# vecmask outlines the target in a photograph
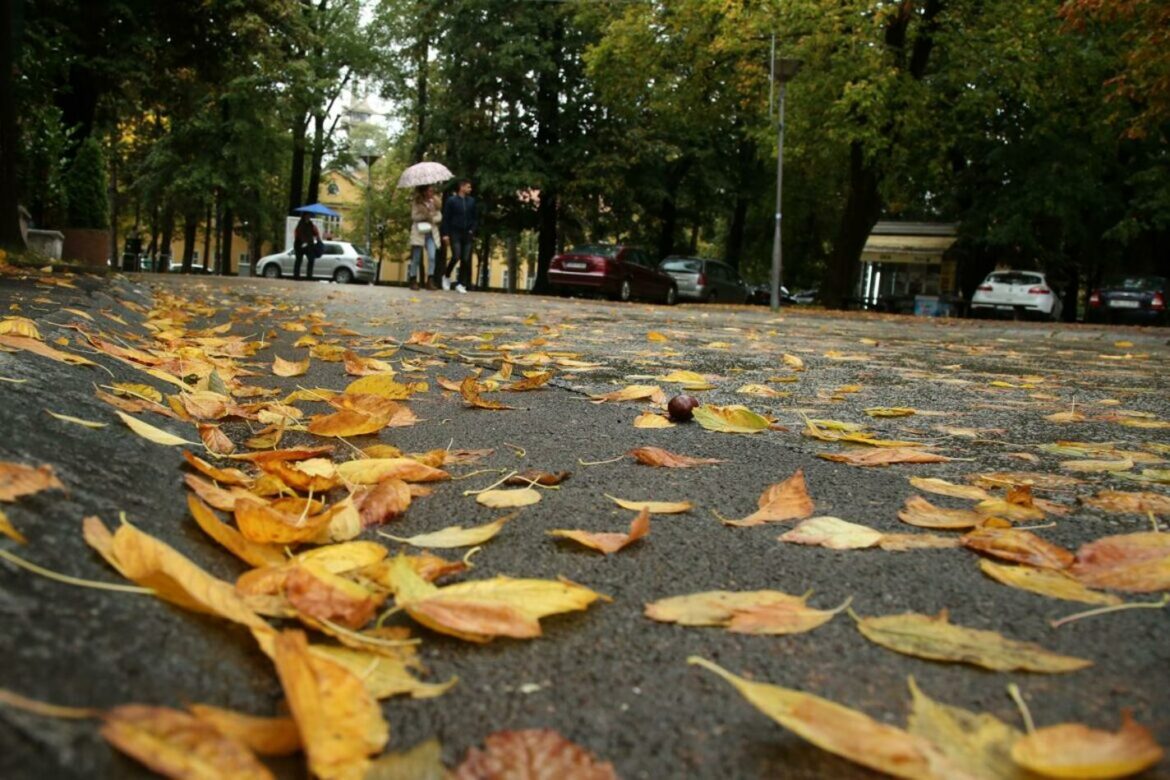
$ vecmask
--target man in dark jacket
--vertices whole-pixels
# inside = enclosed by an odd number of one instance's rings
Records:
[[[455,284],[456,291],[463,293],[470,282],[472,244],[477,226],[476,201],[471,195],[472,185],[469,179],[461,179],[457,185],[456,193],[445,201],[442,211],[441,229],[442,243],[450,250],[450,259],[443,275],[442,282],[443,289],[450,289],[450,275],[458,262],[459,269]]]
[[[295,258],[293,279],[299,281],[302,258],[307,257],[308,262],[306,279],[311,281],[313,277],[313,266],[316,255],[316,244],[320,237],[316,226],[310,219],[307,214],[302,214],[294,230],[294,246]]]

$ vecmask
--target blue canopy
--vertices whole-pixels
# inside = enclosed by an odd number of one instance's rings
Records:
[[[293,212],[314,214],[318,214],[326,216],[339,218],[341,214],[319,203],[313,203],[293,209]]]

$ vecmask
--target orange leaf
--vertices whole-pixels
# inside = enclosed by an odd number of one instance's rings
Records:
[[[283,756],[293,754],[301,750],[300,738],[294,721],[288,717],[264,717],[248,715],[210,705],[192,704],[187,707],[196,718],[213,727],[220,733],[242,743],[257,754],[268,756]]]
[[[340,479],[331,461],[324,459],[307,459],[307,460],[291,462],[285,461],[270,461],[257,463],[262,470],[278,478],[289,487],[302,492],[325,493],[340,484]]]
[[[378,416],[372,416],[361,412],[349,410],[343,410],[332,414],[315,416],[311,418],[308,427],[309,432],[320,436],[335,437],[346,437],[371,434],[382,430],[389,422],[389,418]]]
[[[919,496],[912,496],[906,500],[904,508],[898,512],[898,518],[903,522],[918,527],[941,529],[964,529],[976,527],[984,520],[984,516],[973,510],[965,509],[950,509],[939,507]]]
[[[237,469],[221,469],[214,466],[189,452],[184,450],[181,454],[193,468],[215,481],[223,484],[247,487],[252,484],[253,479],[243,472]]]
[[[485,739],[485,749],[471,748],[462,764],[454,770],[453,780],[480,780],[484,778],[562,778],[566,780],[617,780],[612,764],[599,762],[592,754],[553,731],[533,730],[496,732]]]
[[[334,445],[324,445],[315,447],[307,447],[278,450],[269,450],[262,452],[240,454],[231,456],[235,460],[243,460],[258,463],[275,460],[288,461],[303,460],[330,454],[334,449]]]
[[[400,457],[396,458],[368,458],[349,461],[337,465],[338,474],[345,482],[363,485],[376,484],[388,479],[397,479],[407,482],[431,482],[451,479],[448,472],[424,464],[412,458]]]
[[[197,427],[201,439],[207,450],[217,455],[229,455],[235,451],[235,445],[227,435],[216,425],[201,422]]]
[[[1147,729],[1134,721],[1128,711],[1123,711],[1120,731],[1113,733],[1089,728],[1081,724],[1065,723],[1039,729],[1017,741],[1011,749],[1012,759],[1021,766],[1046,777],[1065,778],[1118,778],[1130,776],[1155,765],[1162,759],[1163,751]]]
[[[815,508],[814,503],[808,494],[802,469],[798,469],[792,476],[780,483],[770,486],[758,499],[758,511],[741,520],[724,520],[725,524],[738,527],[751,527],[767,523],[806,518],[812,514]]]
[[[1044,540],[1030,532],[1021,530],[983,527],[965,534],[961,539],[964,546],[994,557],[1038,567],[1059,570],[1068,568],[1074,561],[1073,553]]]
[[[409,487],[402,479],[389,478],[381,481],[371,488],[366,488],[354,494],[354,501],[364,527],[381,524],[401,516],[412,503],[412,495]]]
[[[1170,533],[1142,532],[1105,537],[1080,547],[1070,573],[1085,585],[1094,588],[1108,588],[1130,592],[1147,592],[1170,589]]]
[[[183,478],[188,487],[205,502],[215,509],[229,512],[234,510],[237,501],[241,498],[250,498],[254,497],[252,493],[240,487],[233,487],[228,491],[203,478],[193,474],[185,474]]]
[[[291,566],[284,580],[284,593],[289,602],[298,612],[317,620],[327,620],[351,629],[361,628],[372,619],[381,600],[357,583],[334,574],[318,562],[308,561]]]
[[[906,463],[916,464],[944,462],[952,460],[948,457],[915,449],[901,448],[890,448],[888,449],[879,449],[862,452],[832,453],[819,453],[818,457],[828,460],[845,463],[849,465],[867,467]]]
[[[243,561],[257,567],[283,564],[285,560],[283,553],[279,548],[261,544],[248,540],[236,529],[222,522],[209,507],[193,495],[188,495],[187,499],[190,512],[202,530]]]
[[[51,465],[43,465],[35,468],[12,462],[0,462],[0,501],[12,502],[20,497],[33,494],[48,489],[65,489],[64,485],[59,481]]]
[[[698,458],[674,453],[658,447],[646,446],[631,450],[628,454],[643,464],[656,467],[679,468],[688,468],[703,465],[721,463],[726,461],[720,459],[708,458]]]
[[[630,544],[648,535],[650,530],[650,512],[644,508],[639,515],[633,520],[627,533],[608,532],[604,533],[559,529],[548,531],[549,535],[570,539],[592,549],[597,550],[607,555],[616,552]]]
[[[315,515],[301,515],[291,514],[276,507],[255,499],[241,498],[235,502],[234,513],[236,522],[243,536],[250,541],[268,544],[287,544],[310,541],[330,522],[333,512],[325,511]]]
[[[509,410],[514,408],[498,402],[485,400],[480,397],[480,391],[475,375],[470,375],[462,381],[459,387],[459,391],[465,402],[470,406],[476,408],[492,410]]]
[[[517,392],[528,391],[540,388],[547,384],[554,375],[554,372],[549,371],[536,374],[500,388],[502,391]]]
[[[1135,492],[1129,492],[1105,490],[1092,497],[1082,499],[1083,504],[1110,512],[1139,514],[1144,515],[1149,512],[1159,515],[1170,515],[1170,496],[1149,491]]]
[[[262,780],[274,777],[243,744],[223,734],[215,727],[183,712],[167,708],[131,704],[116,707],[105,714],[101,734],[109,743],[161,775],[176,778],[214,777],[235,780]]]

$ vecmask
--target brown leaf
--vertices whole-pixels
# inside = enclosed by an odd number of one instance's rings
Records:
[[[855,466],[870,467],[904,463],[915,464],[946,462],[952,459],[948,457],[914,449],[896,447],[887,449],[879,449],[860,452],[830,453],[818,453],[818,457],[828,460],[845,463]]]
[[[645,446],[631,450],[628,454],[635,458],[638,462],[648,466],[674,468],[688,468],[703,465],[721,463],[726,461],[720,459],[710,458],[698,458],[674,453],[661,448],[650,446]]]
[[[551,535],[572,540],[592,549],[597,550],[607,555],[617,552],[632,543],[648,535],[650,531],[650,512],[644,508],[637,517],[630,523],[629,531],[625,533],[605,532],[591,532],[580,530],[573,530],[557,529],[547,532]]]
[[[808,595],[796,596],[773,590],[755,591],[708,591],[661,599],[645,606],[644,614],[653,620],[689,626],[719,626],[735,633],[777,635],[803,633],[823,625],[848,606],[849,600],[834,610],[819,610],[807,606]]]
[[[340,484],[341,480],[332,462],[324,457],[298,461],[262,461],[257,464],[262,470],[276,477],[289,487],[301,492],[325,493]]]
[[[499,402],[491,401],[486,400],[480,397],[480,388],[474,375],[469,375],[460,383],[459,391],[465,402],[470,406],[474,408],[493,410],[509,410],[515,408]]]
[[[950,509],[939,507],[919,496],[912,496],[906,500],[905,505],[898,513],[898,518],[903,522],[918,527],[938,529],[964,529],[976,527],[984,520],[984,516],[972,510],[966,509]]]
[[[401,516],[411,504],[412,498],[410,488],[402,479],[389,478],[381,481],[371,488],[362,489],[354,493],[354,502],[364,527],[382,524]]]
[[[223,433],[219,426],[207,423],[201,423],[196,426],[201,439],[206,449],[214,454],[223,456],[232,454],[236,449],[235,445],[227,435]]]
[[[1037,536],[1031,532],[1013,529],[993,528],[984,527],[967,533],[961,539],[964,546],[993,557],[1042,568],[1060,570],[1065,569],[1072,565],[1074,558],[1072,553]]]
[[[215,727],[183,712],[167,708],[131,704],[113,708],[103,716],[102,736],[111,744],[161,775],[173,778],[223,778],[233,780],[265,780],[274,777],[242,743],[223,734]]]
[[[487,778],[507,778],[511,780],[541,780],[545,778],[561,780],[616,780],[617,776],[611,763],[599,762],[590,752],[567,740],[554,730],[497,731],[485,739],[485,749],[471,748],[462,764],[453,771],[454,780],[483,780]]]
[[[20,497],[37,493],[49,489],[65,489],[64,485],[59,481],[51,465],[43,465],[35,468],[12,462],[0,462],[0,501],[13,502]]]
[[[11,350],[25,351],[45,357],[55,361],[75,365],[95,365],[92,361],[80,356],[58,350],[36,339],[12,335],[0,334],[0,347],[6,347]]]
[[[727,525],[739,527],[750,527],[768,523],[807,518],[815,511],[815,505],[808,493],[802,469],[798,469],[791,477],[766,489],[758,500],[758,511],[741,520],[728,520],[722,521]]]
[[[992,472],[972,475],[971,479],[976,485],[986,488],[1001,488],[1022,485],[1029,485],[1035,490],[1064,490],[1073,488],[1083,483],[1083,480],[1074,477],[1038,472]]]
[[[1170,515],[1170,496],[1149,491],[1131,492],[1105,490],[1092,497],[1082,499],[1082,503],[1108,512],[1137,514],[1144,515],[1151,512],[1157,515]]]
[[[242,460],[252,462],[257,464],[270,461],[292,461],[303,460],[323,456],[332,453],[334,449],[334,445],[324,445],[315,447],[306,447],[277,450],[270,450],[262,452],[238,454],[230,457],[234,460]]]
[[[326,620],[351,629],[361,628],[373,618],[381,600],[361,585],[331,572],[319,562],[307,561],[291,566],[284,580],[284,593],[290,604],[300,613],[316,620]]]
[[[961,540],[953,536],[945,536],[934,534],[917,534],[889,533],[883,535],[878,545],[882,550],[899,552],[923,549],[944,549],[961,547]]]
[[[656,385],[630,385],[620,390],[598,395],[591,395],[593,403],[620,402],[638,400],[649,400],[665,404],[665,397],[660,387]]]
[[[1107,588],[1129,592],[1148,592],[1170,589],[1170,533],[1142,532],[1104,537],[1081,547],[1069,572],[1086,586],[1094,588]]]
[[[992,497],[985,490],[976,486],[967,486],[954,484],[938,478],[928,478],[912,476],[907,477],[913,486],[923,491],[951,497],[980,501]]]
[[[530,469],[514,475],[506,479],[503,484],[510,486],[529,486],[534,483],[546,486],[556,486],[571,476],[571,472],[566,471],[556,472],[548,472],[536,469]]]
[[[233,487],[228,491],[203,478],[193,474],[185,474],[183,478],[188,487],[200,498],[212,507],[222,511],[234,511],[237,499],[246,498],[255,498],[254,494],[237,486]]]

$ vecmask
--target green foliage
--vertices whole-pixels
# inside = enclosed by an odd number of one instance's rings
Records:
[[[106,158],[100,143],[95,137],[89,136],[81,142],[66,175],[66,183],[68,195],[68,227],[104,229],[110,226]]]

